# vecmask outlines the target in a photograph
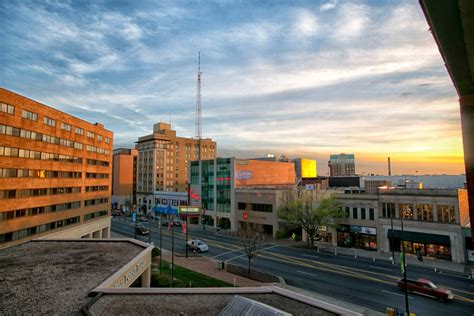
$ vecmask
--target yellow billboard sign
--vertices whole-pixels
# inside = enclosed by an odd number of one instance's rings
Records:
[[[316,160],[302,159],[301,160],[301,177],[304,178],[313,178],[317,177],[317,171]]]

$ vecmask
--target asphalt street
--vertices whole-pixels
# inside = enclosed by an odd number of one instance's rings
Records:
[[[258,256],[252,260],[252,269],[280,276],[290,285],[373,309],[384,313],[387,307],[396,307],[400,310],[405,310],[404,292],[397,287],[396,283],[401,277],[400,266],[381,261],[375,261],[339,255],[312,250],[289,247],[268,243],[263,243],[259,246],[260,251]],[[455,274],[439,273],[410,265],[407,269],[407,274],[409,279],[425,278],[430,280],[440,287],[451,289],[456,296],[453,302],[443,302],[416,294],[410,293],[409,298],[410,312],[414,312],[418,315],[474,315],[474,281],[460,275]],[[209,257],[239,265],[246,266],[248,262],[242,249],[235,238],[227,235],[218,235],[214,231],[204,230],[198,226],[189,228],[189,239],[201,239],[209,245],[209,251],[204,254]],[[112,231],[128,237],[134,237],[134,224],[127,218],[114,218],[112,222]],[[180,227],[174,227],[174,248],[176,253],[185,253],[185,239]],[[162,231],[163,248],[170,250],[172,243],[172,231],[163,226]],[[151,239],[159,248],[160,228],[158,223],[151,223]],[[137,236],[137,239],[148,242],[149,236]],[[143,224],[148,227],[148,222]]]

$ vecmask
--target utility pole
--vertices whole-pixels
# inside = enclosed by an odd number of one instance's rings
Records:
[[[401,224],[402,242],[402,256],[403,260],[401,260],[401,266],[403,270],[404,283],[405,293],[405,299],[406,311],[407,315],[410,315],[409,308],[408,297],[407,278],[406,267],[406,262],[404,244],[404,238],[403,240],[404,234],[404,230],[403,221],[405,213],[406,210],[403,210],[403,212],[401,220]]]
[[[188,258],[188,228],[189,230],[188,223],[188,215],[186,212],[186,233],[185,248],[186,258]],[[191,188],[189,180],[188,183],[188,187],[187,206],[187,210],[189,213],[190,201],[190,190]]]
[[[159,221],[160,231],[160,252],[159,265],[160,275],[162,271],[162,250],[163,252],[162,243],[162,214],[160,210],[160,217]]]
[[[171,224],[172,234],[172,256],[171,273],[171,287],[173,287],[174,273],[174,218],[173,216]]]
[[[390,214],[391,228],[392,236],[390,240],[391,247],[392,251],[392,264],[396,263],[395,262],[394,251],[394,239],[393,222],[393,213],[391,207],[390,210]],[[388,206],[388,202],[386,205]]]

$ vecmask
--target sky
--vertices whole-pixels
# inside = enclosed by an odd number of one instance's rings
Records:
[[[318,160],[318,174],[326,176],[329,154],[355,153],[357,174],[387,174],[387,157],[391,156],[392,174],[465,174],[464,167],[458,98],[418,2],[414,0],[398,1],[343,1],[339,0],[307,1],[245,1],[231,0],[209,1],[131,1],[118,0],[104,1],[2,0],[0,4],[0,86],[93,123],[100,122],[114,133],[114,147],[132,147],[137,138],[151,133],[153,124],[161,121],[170,123],[180,137],[195,137],[196,90],[198,55],[201,51],[203,137],[215,139],[220,157],[234,156],[244,158],[259,157],[268,153]]]

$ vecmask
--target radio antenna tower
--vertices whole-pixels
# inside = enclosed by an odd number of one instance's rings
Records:
[[[195,138],[199,140],[202,139],[202,115],[201,94],[201,77],[202,73],[200,70],[200,52],[199,50],[198,65],[197,82],[196,103],[195,134]],[[200,148],[200,144],[199,142],[199,146]],[[199,151],[200,153],[200,149],[199,147]]]

